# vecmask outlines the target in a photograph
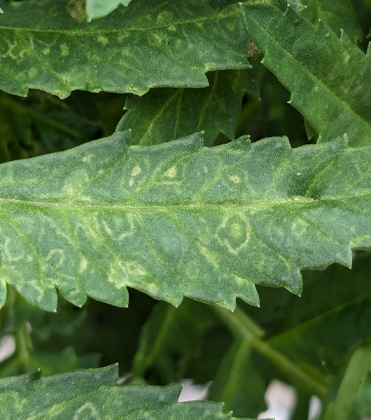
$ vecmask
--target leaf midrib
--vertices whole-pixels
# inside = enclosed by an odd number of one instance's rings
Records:
[[[101,34],[120,33],[125,31],[132,32],[146,32],[156,30],[168,29],[170,27],[192,24],[197,24],[205,21],[217,19],[220,20],[236,16],[236,15],[240,14],[240,10],[238,10],[226,14],[220,13],[216,13],[208,16],[185,20],[156,26],[140,27],[127,27],[115,29],[106,29],[104,30],[95,28],[95,30],[88,31],[84,30],[68,29],[31,28],[26,27],[4,26],[0,25],[0,30],[35,32],[59,34],[76,35],[89,35],[98,36]]]
[[[263,209],[282,205],[287,206],[301,204],[305,205],[316,204],[320,202],[333,201],[337,202],[350,199],[359,198],[371,197],[371,192],[367,192],[363,194],[335,197],[327,197],[316,199],[304,197],[294,197],[291,199],[267,201],[256,201],[249,203],[201,204],[203,203],[173,204],[154,205],[152,204],[111,204],[88,204],[90,203],[47,202],[15,199],[9,198],[0,198],[0,211],[2,205],[6,204],[18,206],[24,206],[46,208],[53,208],[61,210],[75,210],[79,211],[83,210],[90,211],[102,210],[107,211],[159,211],[182,210],[210,210],[231,209],[231,210],[244,208],[251,209]]]

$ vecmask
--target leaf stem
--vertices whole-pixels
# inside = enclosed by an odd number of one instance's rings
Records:
[[[237,307],[234,313],[219,307],[213,307],[218,315],[225,323],[234,335],[245,338],[255,350],[264,356],[293,381],[297,386],[322,398],[327,394],[327,388],[325,385],[325,380],[319,381],[308,374],[298,367],[284,355],[271,347],[267,342],[262,340],[263,330],[252,320],[248,316],[245,312]]]

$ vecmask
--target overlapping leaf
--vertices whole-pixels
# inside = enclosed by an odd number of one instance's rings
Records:
[[[348,420],[352,418],[356,418],[352,412],[352,408],[357,405],[357,398],[371,370],[371,345],[365,345],[355,350],[352,356],[345,372],[336,397],[334,404],[329,407],[324,418],[326,420]]]
[[[237,416],[243,413],[258,414],[266,410],[266,404],[264,400],[264,396],[266,389],[265,379],[260,373],[251,354],[253,350],[248,340],[243,339],[239,340],[235,340],[231,345],[220,366],[211,386],[208,394],[208,398],[216,401],[223,401],[227,409],[232,409]]]
[[[213,149],[202,147],[202,136],[197,134],[184,139],[157,146],[127,146],[128,133],[124,132],[68,151],[0,165],[1,301],[5,301],[6,283],[13,284],[26,299],[45,309],[52,310],[56,307],[55,286],[59,287],[63,297],[80,306],[88,295],[105,302],[120,306],[128,305],[127,286],[136,288],[156,298],[178,305],[185,296],[233,309],[237,296],[256,306],[259,302],[254,283],[285,288],[295,293],[302,292],[300,268],[322,267],[333,262],[351,265],[351,248],[371,248],[371,175],[370,171],[371,147],[348,149],[346,138],[323,144],[292,149],[286,138],[272,138],[251,145],[245,138]]]
[[[301,390],[312,381],[312,391],[307,394],[307,401],[314,392],[323,397],[323,407],[332,406],[335,397],[340,402],[344,401],[343,396],[336,397],[336,391],[345,371],[341,366],[346,365],[355,347],[364,345],[371,339],[370,312],[371,286],[369,280],[370,255],[365,253],[356,257],[352,272],[343,267],[334,266],[320,272],[304,272],[304,292],[301,298],[290,296],[285,306],[284,317],[285,323],[267,323],[266,335],[272,337],[266,340],[254,336],[252,322],[238,310],[233,314],[223,311],[217,311],[226,316],[227,326],[241,339],[232,343],[230,351],[237,355],[242,353],[247,343],[267,361],[273,363],[266,368],[266,363],[255,363],[252,369],[253,376],[257,367],[260,372],[260,378],[268,382],[277,377],[284,380],[288,379]],[[236,370],[231,369],[234,363],[245,364],[250,363],[251,354],[246,353],[246,359],[231,359],[224,373],[224,383],[227,387],[229,375],[242,385],[231,397],[242,399],[244,387],[249,386],[251,379],[241,368]],[[287,368],[277,356],[277,349],[280,357],[284,356],[291,361],[296,370]],[[360,391],[359,404],[364,411],[364,401],[368,400],[366,395],[367,383],[365,391]],[[250,401],[244,404],[259,403],[259,396],[252,391]],[[348,396],[354,398],[354,390],[348,390]],[[272,297],[277,296],[277,290],[270,290]],[[364,370],[363,374],[368,372],[364,362],[361,366]],[[327,394],[326,387],[330,382],[331,391]],[[223,400],[228,402],[228,397]],[[228,362],[228,356],[224,362]]]
[[[339,0],[335,2],[331,0],[296,0],[295,2],[299,3],[299,8],[302,9],[302,16],[309,20],[313,23],[319,20],[323,21],[328,26],[337,34],[339,34],[342,28],[352,41],[356,44],[358,40],[362,39],[363,34],[351,2],[347,0]]]
[[[311,273],[308,277],[301,302],[288,302],[285,317],[291,324],[289,328],[283,325],[283,330],[288,329],[271,339],[270,344],[275,348],[288,355],[294,360],[308,363],[320,371],[328,373],[331,368],[342,360],[353,347],[360,346],[371,338],[371,328],[369,320],[371,316],[371,286],[369,280],[369,270],[371,259],[368,254],[356,259],[354,265],[354,271],[348,272],[343,268],[335,267],[320,273]]]
[[[67,0],[30,0],[22,2],[9,2],[4,5],[4,13],[0,15],[0,69],[1,73],[0,88],[11,94],[26,95],[29,88],[40,89],[66,98],[72,90],[80,89],[95,92],[103,90],[120,93],[127,92],[142,95],[153,87],[204,87],[208,82],[204,72],[221,69],[240,69],[248,67],[246,56],[247,35],[237,1],[225,0],[214,2],[203,0],[192,3],[179,0],[152,1],[150,9],[146,0],[133,1],[128,7],[121,7],[107,17],[89,23],[78,20],[74,13],[69,14],[67,10]]]
[[[320,141],[327,141],[346,132],[351,146],[370,145],[371,133],[371,91],[364,88],[371,85],[371,55],[369,51],[366,56],[342,33],[341,40],[327,27],[321,23],[315,27],[288,7],[285,13],[273,5],[253,2],[241,6],[249,34],[265,54],[263,64],[271,70],[292,93],[290,103],[302,113],[320,136]]]
[[[88,112],[82,107],[73,107],[68,103],[57,100],[53,97],[42,92],[33,92],[26,98],[13,97],[0,91],[0,162],[5,162],[11,160],[30,157],[52,152],[65,150],[101,136],[104,129],[103,125],[97,120],[97,111],[90,98],[90,107]],[[88,117],[89,112],[93,116]],[[79,105],[84,102],[80,100]]]
[[[126,103],[127,112],[119,123],[117,130],[132,129],[131,144],[154,145],[186,136],[198,131],[204,131],[204,145],[212,145],[220,132],[230,139],[234,139],[235,125],[241,106],[242,99],[250,84],[249,76],[247,71],[226,71],[210,73],[209,78],[210,87],[199,89],[160,89],[152,90],[141,98],[129,98]]]
[[[220,403],[201,402],[177,403],[180,392],[180,386],[163,387],[127,386],[115,386],[118,374],[116,365],[100,369],[80,371],[41,378],[38,372],[0,380],[0,413],[3,417],[22,420],[37,419],[46,419],[55,420],[96,418],[110,420],[129,419],[167,419],[176,418],[180,420],[192,419],[213,420],[231,419],[231,414],[222,414]]]
[[[215,319],[206,306],[186,299],[178,309],[163,303],[158,303],[155,307],[141,331],[140,338],[132,369],[133,375],[144,378],[151,383],[166,384],[178,381],[187,376],[187,370],[196,357],[200,355],[202,340],[207,330],[215,323]]]
[[[104,17],[110,13],[114,10],[120,5],[127,6],[131,0],[86,0],[86,9],[87,15],[89,20]]]

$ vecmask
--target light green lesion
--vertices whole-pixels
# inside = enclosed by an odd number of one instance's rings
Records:
[[[216,232],[216,239],[222,246],[227,248],[230,253],[235,254],[239,254],[240,251],[248,245],[250,238],[251,232],[251,228],[249,224],[247,219],[241,214],[237,213],[229,216],[224,217]]]

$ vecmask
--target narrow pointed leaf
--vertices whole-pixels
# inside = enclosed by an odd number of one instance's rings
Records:
[[[155,420],[176,418],[180,420],[191,420],[195,419],[208,420],[223,420],[231,419],[231,414],[222,414],[220,403],[200,402],[177,403],[181,388],[175,385],[167,387],[139,386],[115,386],[118,376],[117,366],[110,366],[105,368],[90,370],[84,370],[41,378],[38,372],[7,378],[0,380],[0,413],[2,417],[21,420],[38,419],[62,420],[69,419],[133,420],[149,418]]]
[[[6,283],[13,284],[25,298],[45,309],[52,310],[56,307],[55,286],[59,287],[62,295],[75,304],[82,305],[88,295],[102,301],[121,306],[128,305],[127,285],[136,288],[154,297],[178,305],[185,296],[233,309],[236,296],[256,306],[259,302],[254,283],[285,288],[299,294],[302,288],[300,269],[322,267],[334,262],[351,265],[351,248],[371,248],[371,147],[348,149],[346,138],[323,144],[292,149],[286,138],[271,138],[251,145],[246,138],[212,149],[202,147],[202,137],[197,134],[184,139],[157,146],[127,146],[128,133],[124,132],[66,151],[36,158],[6,163],[0,166],[1,302],[5,299]]]
[[[240,69],[248,67],[246,56],[246,47],[248,40],[241,13],[237,1],[225,0],[216,3],[202,0],[193,6],[190,15],[187,3],[180,0],[153,1],[150,9],[146,0],[133,1],[128,7],[121,7],[107,17],[88,23],[77,19],[76,13],[68,13],[67,0],[30,0],[22,2],[10,2],[4,5],[4,14],[0,15],[0,89],[10,93],[25,96],[30,88],[43,90],[65,98],[73,90],[79,89],[95,92],[103,90],[121,93],[128,92],[141,95],[153,87],[205,87],[208,83],[205,72],[221,69]],[[54,27],[49,26],[52,20]]]
[[[225,71],[211,73],[209,77],[210,87],[199,89],[164,89],[152,90],[140,98],[130,98],[126,104],[128,111],[119,123],[117,130],[132,129],[131,144],[153,145],[183,137],[198,131],[204,131],[204,145],[212,145],[220,132],[230,139],[234,138],[236,120],[241,108],[242,98],[246,92],[250,83],[248,71]]]
[[[239,340],[235,339],[224,358],[214,378],[208,394],[209,399],[217,401],[223,401],[226,409],[232,410],[237,415],[242,415],[249,412],[253,415],[257,415],[267,409],[264,397],[266,390],[266,384],[263,377],[261,376],[257,366],[252,357],[252,348],[248,340],[244,339]]]
[[[89,21],[90,20],[99,18],[104,17],[116,9],[119,5],[128,6],[131,0],[86,0],[86,10]]]
[[[371,345],[365,345],[355,350],[345,372],[343,379],[340,385],[336,399],[331,411],[325,418],[327,420],[346,420],[350,418],[350,414],[352,407],[355,402],[361,387],[366,379],[371,369]]]
[[[371,58],[370,49],[366,56],[343,33],[340,40],[325,24],[319,23],[316,27],[294,12],[290,6],[285,12],[272,5],[253,2],[241,5],[245,22],[250,35],[265,54],[263,64],[275,74],[292,93],[290,103],[301,112],[320,136],[320,141],[327,141],[346,133],[352,146],[366,145],[371,143],[371,91],[364,88],[371,85]]]

